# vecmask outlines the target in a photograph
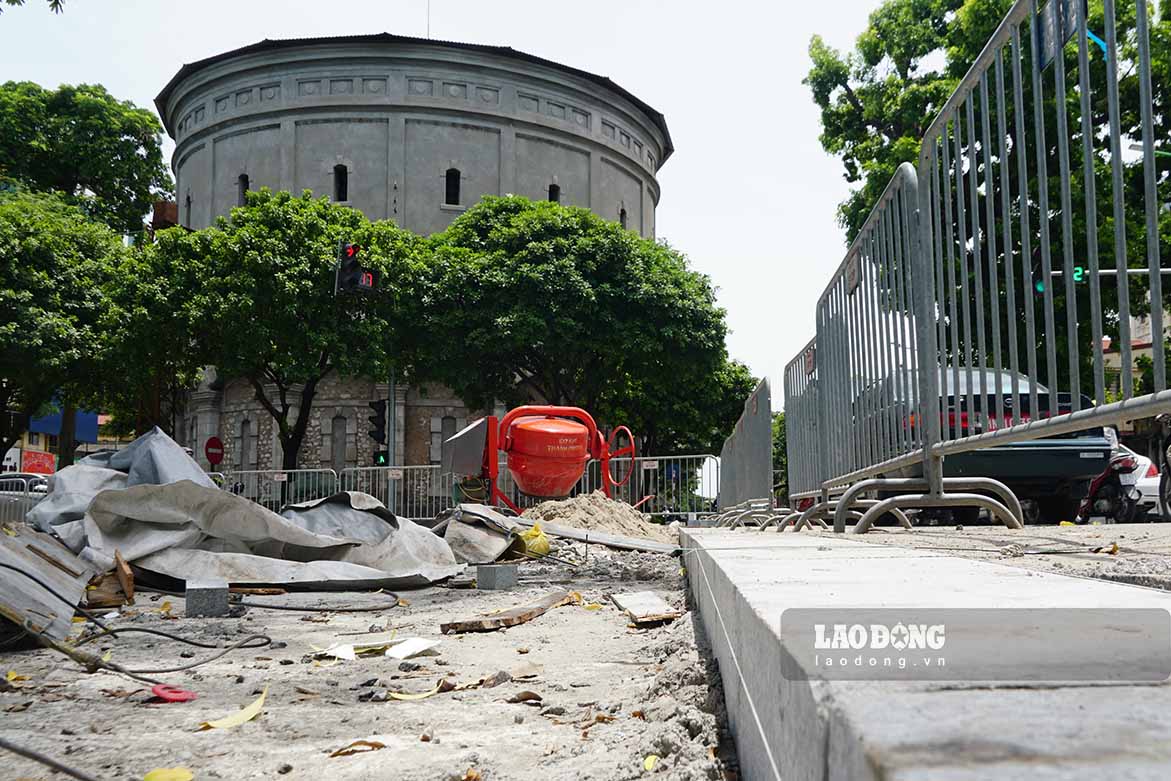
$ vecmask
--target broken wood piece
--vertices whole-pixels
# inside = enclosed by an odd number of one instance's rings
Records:
[[[492,631],[525,623],[557,607],[575,602],[580,597],[573,592],[565,591],[557,591],[549,594],[533,603],[516,607],[490,616],[455,621],[441,624],[441,633],[481,632]]]
[[[611,595],[612,599],[619,608],[625,611],[636,624],[659,623],[673,620],[681,616],[683,612],[673,608],[664,600],[652,591],[642,591]]]
[[[93,609],[117,608],[126,603],[125,593],[114,573],[110,572],[96,577],[92,583],[86,588],[85,597],[86,608]]]
[[[229,592],[235,594],[261,596],[284,595],[288,593],[285,589],[281,588],[245,587],[230,587]]]
[[[134,600],[135,587],[133,574],[129,566],[122,556],[119,550],[115,550],[115,574],[128,603],[133,604]]]

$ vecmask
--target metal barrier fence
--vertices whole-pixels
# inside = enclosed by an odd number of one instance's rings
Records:
[[[1092,56],[1084,2],[1018,0],[925,134],[918,167],[900,166],[818,303],[815,370],[811,377],[800,355],[785,368],[788,439],[821,448],[816,458],[802,461],[813,450],[790,449],[790,482],[794,493],[817,494],[819,501],[799,519],[799,527],[833,514],[835,529],[841,532],[857,501],[869,489],[899,494],[866,508],[854,530],[865,531],[878,516],[897,508],[977,506],[1018,527],[1020,504],[1004,485],[991,480],[943,478],[942,458],[983,448],[1110,425],[1171,410],[1163,343],[1162,258],[1170,254],[1161,238],[1151,71],[1149,3],[1143,0],[1102,0],[1100,56]],[[1152,335],[1149,385],[1135,382],[1130,313],[1149,312]],[[1111,389],[1103,337],[1117,328],[1119,388]],[[1128,145],[1142,155],[1127,160],[1123,140],[1142,142]]]
[[[616,500],[634,504],[649,496],[639,507],[640,512],[663,515],[713,512],[720,484],[720,462],[713,454],[662,457],[639,457],[634,460],[634,471],[629,481],[617,488],[614,496]],[[439,466],[349,468],[344,470],[339,479],[340,490],[359,490],[373,495],[398,514],[415,520],[429,519],[460,501],[477,502],[484,501],[483,493],[477,491],[475,485],[456,485],[453,473],[442,473]],[[524,510],[545,500],[520,493],[507,469],[506,459],[502,459],[498,487]],[[570,496],[602,489],[601,462],[590,460]],[[630,459],[612,459],[611,468],[615,477],[622,479],[631,468]]]
[[[293,470],[236,470],[222,473],[222,489],[244,497],[277,512],[284,505],[326,497],[339,490],[338,474],[333,469],[297,469]]]
[[[724,510],[743,502],[755,499],[772,498],[772,423],[770,386],[766,378],[761,380],[749,397],[731,435],[725,440],[720,458],[722,480],[718,499],[719,509]]]
[[[0,474],[0,523],[13,523],[23,521],[26,513],[34,507],[44,496],[47,490],[48,482],[46,478],[15,477],[6,477]]]

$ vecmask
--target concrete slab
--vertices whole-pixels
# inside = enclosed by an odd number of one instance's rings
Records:
[[[1009,685],[911,681],[796,681],[781,673],[797,662],[784,650],[779,634],[781,612],[786,608],[849,607],[1026,607],[1171,608],[1171,593],[972,560],[934,551],[917,550],[832,537],[683,528],[687,579],[705,631],[719,664],[744,779],[1014,779],[1171,779],[1171,686],[1164,684],[1051,684]]]

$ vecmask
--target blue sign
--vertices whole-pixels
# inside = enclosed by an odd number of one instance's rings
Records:
[[[98,413],[94,412],[78,411],[75,415],[75,438],[76,442],[97,443],[98,439]],[[52,414],[31,419],[28,431],[52,435],[60,435],[62,416],[61,411],[55,409]]]

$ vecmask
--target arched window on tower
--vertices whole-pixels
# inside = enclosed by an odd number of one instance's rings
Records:
[[[559,185],[555,183],[551,183],[548,188],[548,201],[556,203],[560,203],[561,195],[561,189]]]
[[[246,203],[246,195],[250,188],[250,181],[248,175],[243,173],[239,175],[237,183],[237,206],[244,206]]]
[[[628,225],[627,211],[624,207],[620,209],[619,216],[619,221],[622,228],[625,229],[629,226]]]
[[[334,165],[333,173],[334,183],[334,202],[345,202],[349,200],[348,195],[348,168],[343,164]]]
[[[448,168],[445,174],[445,205],[460,205],[460,196],[461,174],[458,168]]]

